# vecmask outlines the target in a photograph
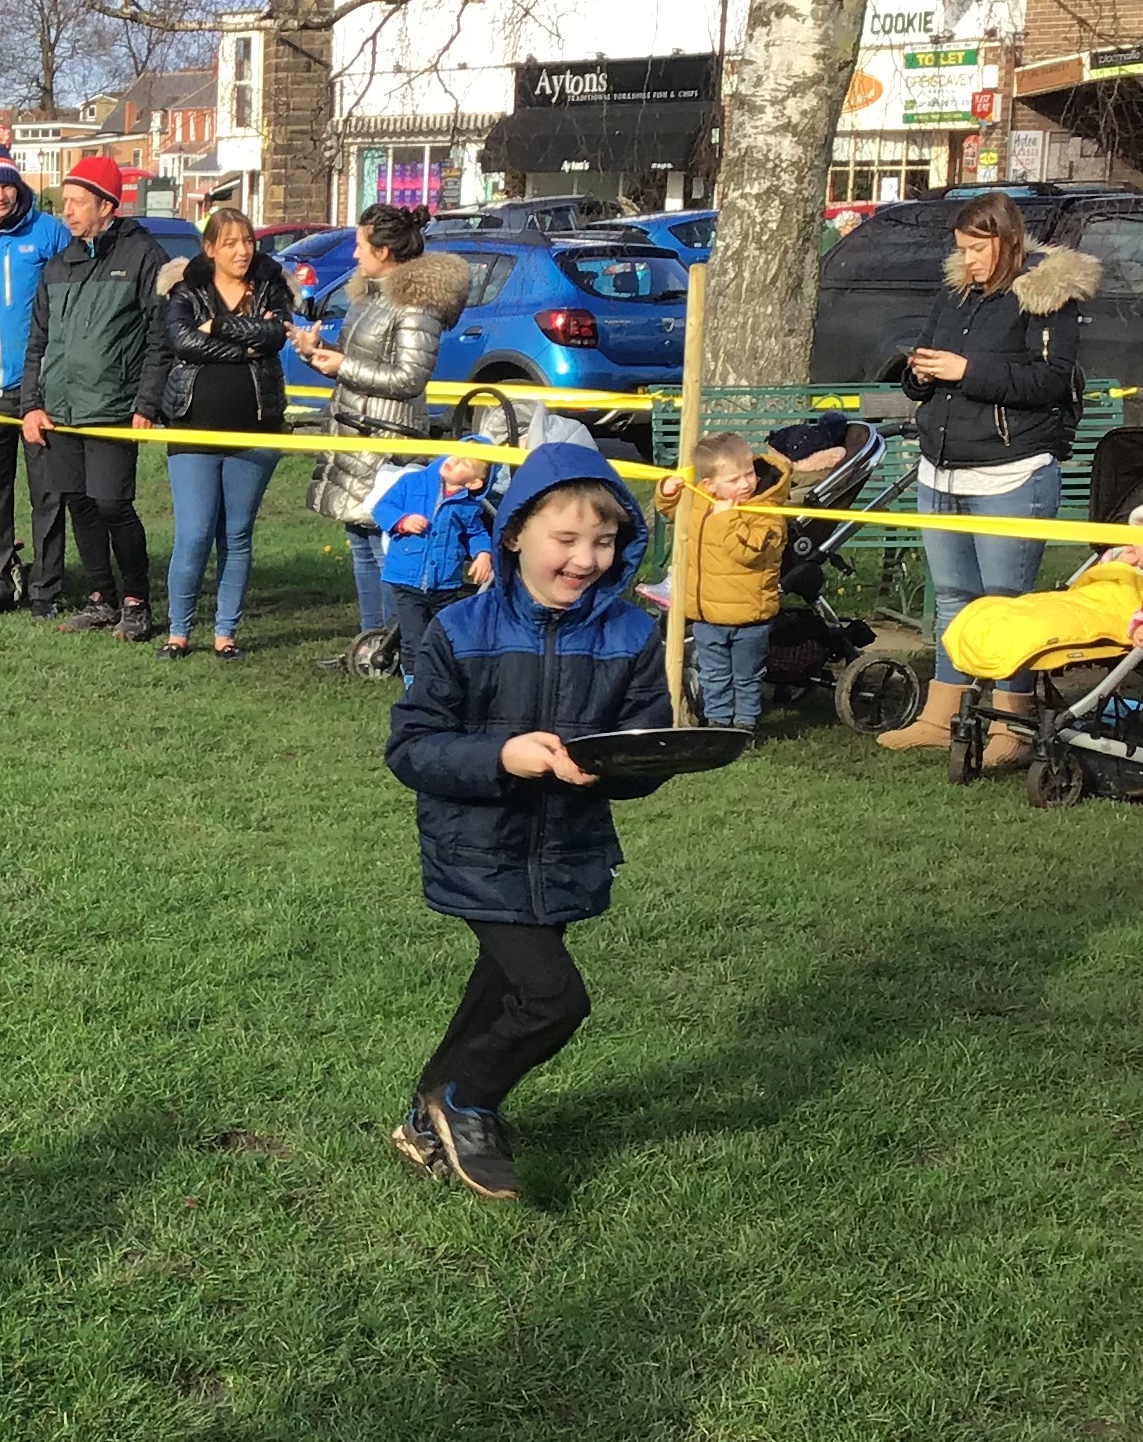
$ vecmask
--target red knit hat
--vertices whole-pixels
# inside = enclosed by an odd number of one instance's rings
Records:
[[[63,185],[72,184],[81,186],[101,199],[109,201],[117,208],[121,202],[123,182],[121,170],[114,160],[106,157],[87,157],[79,160],[64,178]]]

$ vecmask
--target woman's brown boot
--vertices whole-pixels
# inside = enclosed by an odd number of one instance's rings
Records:
[[[1004,721],[994,720],[990,724],[987,744],[983,753],[982,766],[986,769],[1009,765],[1025,765],[1030,762],[1032,754],[1031,742],[1028,738],[1013,732]],[[1035,710],[1035,693],[1020,693],[995,690],[992,696],[992,708],[1015,716],[1031,717]]]
[[[879,745],[891,750],[902,750],[925,747],[948,748],[950,744],[950,722],[959,709],[966,686],[932,680],[930,684],[923,710],[914,722],[905,728],[880,734],[876,738]]]

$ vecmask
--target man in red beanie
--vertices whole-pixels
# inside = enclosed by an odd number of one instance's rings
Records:
[[[122,194],[122,176],[115,162],[103,156],[82,158],[65,177],[62,188],[64,222],[73,237],[65,249],[46,264],[34,302],[21,393],[24,437],[30,444],[46,445],[49,487],[68,508],[90,595],[84,608],[59,626],[65,633],[112,627],[120,640],[146,641],[152,633],[146,533],[134,507],[138,447],[130,442],[57,433],[55,425],[152,427],[161,418],[160,405],[171,358],[164,304],[155,284],[166,253],[135,219],[115,216]],[[122,576],[121,592],[112,567],[112,553]]]

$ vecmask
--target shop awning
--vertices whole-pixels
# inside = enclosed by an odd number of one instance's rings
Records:
[[[1095,143],[1137,166],[1143,162],[1143,44],[1053,57],[1015,68],[1013,96],[1056,126]]]
[[[238,171],[232,171],[221,177],[207,193],[207,200],[212,201],[220,200],[224,201],[231,198],[235,190],[239,189],[242,181],[242,174]]]
[[[514,170],[527,173],[601,171],[687,170],[694,148],[709,138],[709,132],[717,123],[717,110],[706,102],[680,102],[656,106],[627,104],[571,106],[552,110],[524,109],[502,117],[491,129],[481,160],[485,172]]]

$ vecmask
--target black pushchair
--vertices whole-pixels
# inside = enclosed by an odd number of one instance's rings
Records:
[[[1031,742],[1034,754],[1026,780],[1029,804],[1038,807],[1069,806],[1088,794],[1120,800],[1143,798],[1143,691],[1138,682],[1143,663],[1143,647],[1109,643],[1106,634],[1081,644],[1045,645],[1027,655],[1023,663],[1035,673],[1035,710],[1023,718],[984,705],[981,698],[988,679],[975,679],[963,696],[961,708],[951,725],[949,781],[967,785],[981,774],[985,724],[997,718]],[[1096,523],[1126,524],[1132,511],[1143,504],[1143,428],[1119,428],[1108,432],[1098,443],[1093,457],[1089,501],[1089,519]],[[1099,668],[1107,673],[1094,685],[1068,701],[1062,693],[1062,677],[1081,669]],[[1070,589],[1092,568],[1103,548],[1099,547],[1059,589]]]
[[[814,688],[832,691],[837,716],[857,732],[876,733],[904,727],[914,718],[920,703],[920,682],[913,668],[899,658],[873,651],[877,633],[862,619],[841,619],[822,594],[827,564],[851,575],[854,569],[840,552],[862,524],[858,521],[839,523],[794,515],[789,522],[781,569],[782,605],[773,623],[765,677],[777,703],[795,703]],[[876,427],[868,422],[851,422],[845,431],[845,458],[793,504],[810,509],[855,510],[857,499],[884,459],[886,437],[916,434],[911,422]],[[683,691],[692,714],[703,723],[702,702],[695,647],[688,632],[684,654]],[[883,509],[904,494],[917,478],[915,466],[860,507],[859,511]],[[636,594],[665,613],[671,600],[662,585],[637,586]]]

